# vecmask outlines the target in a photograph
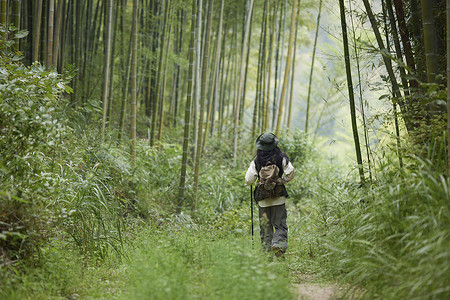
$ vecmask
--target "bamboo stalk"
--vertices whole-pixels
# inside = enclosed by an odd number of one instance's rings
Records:
[[[103,90],[102,94],[103,108],[102,133],[102,139],[104,140],[105,135],[105,131],[107,119],[107,113],[109,98],[110,71],[111,54],[112,34],[112,0],[109,0],[107,10],[107,28],[105,44],[105,48],[104,67],[103,69],[104,73]]]
[[[275,17],[276,19],[276,5],[275,3],[273,10],[271,21],[272,22],[272,26],[270,34],[269,56],[268,59],[268,71],[267,94],[266,92],[267,97],[263,124],[263,131],[265,132],[269,128],[270,108],[270,102],[272,75],[271,76],[272,70],[272,60],[274,44],[275,33],[276,27],[275,29],[276,22]]]
[[[200,105],[198,132],[197,146],[197,150],[195,158],[194,173],[194,202],[192,208],[193,212],[196,210],[199,176],[200,161],[202,153],[202,137],[203,133],[205,109],[207,84],[207,77],[209,65],[208,63],[209,59],[210,45],[210,34],[212,23],[213,0],[210,0],[209,3],[207,21],[205,33],[204,52],[203,56],[202,69],[202,73]]]
[[[247,42],[249,31],[251,18],[253,10],[253,6],[254,0],[251,0],[248,11],[247,16],[247,22],[245,26],[244,42],[242,48],[241,61],[239,79],[238,84],[239,82],[237,96],[236,112],[234,120],[234,131],[233,154],[233,158],[236,163],[237,153],[238,130],[239,120],[240,104],[243,81],[244,75],[244,58],[247,50]]]
[[[157,140],[159,141],[162,139],[162,135],[164,123],[164,109],[166,82],[166,78],[168,63],[168,57],[170,50],[171,34],[171,27],[172,27],[169,21],[171,20],[169,20],[167,36],[167,44],[165,53],[165,57],[164,59],[165,63],[163,63],[164,67],[164,69],[162,75],[162,81],[161,83],[162,87],[160,92],[159,121]],[[167,18],[169,19],[170,17],[170,13],[171,9],[170,8],[168,14]],[[164,43],[163,46],[164,48]]]
[[[450,52],[450,30],[448,30],[447,30],[446,37],[447,41],[446,45],[447,51],[447,90],[450,86],[450,56],[448,55]],[[447,0],[446,7],[446,28],[450,29],[450,1]],[[450,118],[448,117],[447,120],[447,144],[449,144],[450,142]],[[450,151],[447,147],[447,160],[448,164],[447,168],[447,172],[448,178],[450,175]],[[448,91],[447,93],[447,116],[448,116],[450,116],[450,94]]]
[[[217,34],[218,36],[216,40],[217,45],[216,46],[216,50],[214,62],[214,66],[211,83],[212,89],[209,99],[208,115],[211,119],[211,123],[213,123],[214,119],[213,109],[213,105],[215,98],[217,87],[218,67],[221,54],[222,29],[223,23],[224,0],[221,0],[221,7],[220,11],[219,24]],[[205,132],[203,137],[202,152],[203,153],[206,145],[206,141],[209,129],[210,122],[208,117],[206,124]]]
[[[187,169],[187,163],[189,143],[189,135],[191,123],[191,108],[193,93],[193,84],[194,62],[194,50],[196,19],[196,11],[197,9],[196,4],[197,0],[192,0],[192,15],[190,36],[189,53],[189,62],[187,95],[186,100],[185,111],[184,130],[183,147],[183,151],[181,165],[180,183],[179,188],[178,195],[177,212],[180,213],[184,200],[185,185]]]
[[[60,52],[61,36],[62,20],[64,15],[63,14],[63,8],[64,0],[59,0],[56,13],[56,24],[54,36],[53,55],[53,59],[52,64],[56,70],[57,67],[58,59],[58,57]]]
[[[369,3],[368,0],[363,0],[369,19],[377,41],[379,50],[381,51],[384,64],[388,73],[391,84],[393,89],[393,93],[400,107],[403,117],[406,113],[406,109],[403,97],[402,97],[396,77],[393,70],[392,64],[390,58],[383,53],[387,50],[383,42],[376,20]],[[411,130],[411,122],[406,118],[404,118],[407,130]]]
[[[48,34],[47,59],[46,64],[49,69],[52,66],[53,62],[53,54],[54,34],[54,18],[55,8],[54,10],[55,4],[55,0],[49,0],[49,5],[48,26]]]
[[[322,5],[322,0],[320,0],[319,3],[319,10],[317,18],[316,27],[315,37],[314,42],[310,72],[308,89],[307,100],[306,114],[305,129],[305,133],[308,133],[309,118],[310,104],[311,92],[313,73],[314,69],[315,57],[317,46],[318,35],[320,26],[320,21]]]
[[[0,22],[2,26],[7,27],[7,0],[1,0],[0,7]],[[6,38],[5,36],[4,38]]]
[[[136,113],[137,109],[136,100],[137,82],[136,78],[137,74],[137,49],[138,17],[138,0],[133,0],[133,15],[132,22],[133,20],[132,33],[132,42],[131,40],[132,47],[131,70],[131,153],[132,167],[135,168],[136,154]]]
[[[371,154],[369,142],[368,129],[365,112],[364,105],[363,92],[361,74],[360,62],[360,58],[357,45],[356,30],[354,24],[352,10],[351,5],[351,1],[349,1],[350,16],[351,20],[353,37],[353,42],[355,58],[357,70],[358,83],[358,87],[360,102],[360,109],[362,120],[364,134],[364,138],[366,154],[368,167],[369,177],[370,182],[372,182],[372,174],[371,159],[370,154]]]
[[[431,1],[421,1],[422,14],[423,32],[423,36],[425,49],[425,53],[427,72],[427,79],[428,83],[436,83],[436,75],[438,74],[438,70],[437,47],[438,49],[436,32],[432,8],[433,2]]]
[[[292,48],[295,23],[296,15],[297,10],[296,9],[297,2],[295,0],[293,3],[291,23],[290,34],[289,39],[288,52],[286,64],[284,80],[280,100],[280,104],[278,110],[278,114],[276,130],[276,135],[278,136],[280,134],[281,124],[282,109],[284,105],[284,100],[289,76],[289,72],[291,65]]]
[[[289,108],[287,122],[287,124],[288,132],[291,128],[292,109],[293,105],[293,94],[295,79],[295,73],[296,57],[297,39],[299,20],[301,18],[297,18],[295,31],[294,46],[294,50],[292,68],[291,82],[290,95]],[[298,13],[299,15],[300,5],[300,0],[298,0]]]
[[[37,0],[36,2],[34,18],[34,22],[33,31],[34,29],[33,38],[33,43],[32,60],[33,62],[38,61],[39,57],[39,51],[40,39],[41,27],[42,7],[42,0]]]
[[[356,112],[355,105],[353,88],[351,72],[350,59],[348,43],[347,31],[347,27],[345,17],[345,13],[344,0],[339,0],[340,6],[341,25],[342,29],[343,40],[344,56],[346,69],[347,81],[351,114],[351,122],[357,160],[361,184],[365,182],[360,145],[356,119]]]
[[[14,1],[13,13],[14,25],[18,31],[21,27],[20,20],[21,2],[20,0],[19,0],[14,0]],[[20,51],[20,40],[18,39],[16,39],[16,43],[15,41],[17,51]]]

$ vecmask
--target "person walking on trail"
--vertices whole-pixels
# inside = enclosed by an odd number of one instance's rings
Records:
[[[257,139],[255,143],[257,150],[256,158],[252,161],[246,173],[245,178],[247,184],[252,185],[258,178],[258,183],[253,193],[259,209],[260,235],[263,248],[268,251],[272,251],[277,257],[281,257],[286,251],[288,244],[288,229],[286,221],[287,213],[285,203],[288,196],[286,189],[285,184],[293,179],[294,175],[294,168],[287,155],[280,150],[278,146],[279,140],[273,133],[263,133]]]

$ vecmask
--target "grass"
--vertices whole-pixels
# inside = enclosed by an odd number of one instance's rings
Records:
[[[121,260],[110,259],[97,264],[87,265],[80,253],[69,249],[61,244],[48,245],[43,253],[39,265],[23,269],[24,273],[20,276],[3,276],[6,280],[0,293],[1,299],[183,299],[292,299],[287,262],[270,259],[268,255],[260,251],[259,242],[253,245],[247,234],[239,237],[231,236],[217,239],[215,233],[207,228],[179,226],[174,223],[159,227],[150,227],[140,231],[133,241],[125,247],[125,257]]]
[[[373,186],[360,187],[338,174],[324,171],[320,166],[306,170],[302,176],[317,177],[317,181],[307,183],[313,192],[299,201],[297,210],[302,212],[297,219],[307,225],[296,228],[303,241],[297,245],[299,253],[308,253],[310,260],[306,265],[298,264],[299,270],[308,272],[308,268],[326,278],[335,278],[358,293],[358,298],[369,299],[448,299],[450,295],[450,267],[449,263],[450,251],[450,229],[449,181],[441,175],[433,168],[431,163],[418,160],[409,162],[408,171],[387,166],[381,169]]]
[[[53,240],[47,246],[42,248],[39,261],[25,261],[20,264],[10,268],[3,267],[0,271],[2,280],[0,292],[0,299],[76,299],[80,298],[84,299],[89,298],[95,299],[106,298],[111,298],[120,292],[123,275],[120,268],[120,262],[111,258],[107,261],[100,263],[91,263],[87,264],[83,255],[79,251],[72,249],[68,244],[63,244],[58,240]]]
[[[11,299],[118,299],[209,299],[292,298],[290,285],[310,275],[319,282],[338,280],[350,289],[349,298],[355,289],[359,297],[390,299],[450,299],[450,229],[449,181],[438,174],[431,163],[420,161],[409,161],[406,170],[396,169],[390,163],[378,168],[374,185],[360,187],[351,176],[342,176],[339,167],[326,162],[324,158],[311,158],[308,153],[317,152],[306,144],[299,132],[284,138],[284,150],[293,160],[297,177],[287,186],[291,196],[288,201],[289,249],[286,261],[270,261],[259,249],[258,231],[255,232],[255,246],[249,240],[249,189],[243,182],[246,167],[252,159],[250,151],[243,151],[236,164],[230,162],[230,153],[219,139],[209,141],[212,150],[206,152],[201,168],[198,207],[195,214],[173,215],[176,202],[181,148],[175,144],[161,144],[159,150],[149,147],[145,141],[139,141],[136,168],[131,168],[126,147],[111,144],[106,146],[98,141],[98,133],[86,131],[83,136],[74,135],[54,150],[53,157],[42,154],[26,158],[37,166],[33,176],[17,176],[20,189],[5,185],[6,190],[22,192],[21,196],[0,202],[11,217],[0,223],[0,251],[6,245],[13,246],[0,271],[0,299]],[[185,212],[192,206],[192,179],[188,179]],[[3,182],[10,182],[8,174],[15,170],[1,168]]]
[[[214,233],[208,231],[206,227],[196,230],[184,230],[176,229],[172,231],[151,229],[144,231],[130,261],[130,282],[121,298],[126,299],[253,299],[261,298],[270,299],[293,299],[289,289],[289,274],[286,270],[286,266],[281,261],[269,262],[268,257],[260,252],[259,245],[252,246],[251,242],[243,237],[233,238],[216,239]]]

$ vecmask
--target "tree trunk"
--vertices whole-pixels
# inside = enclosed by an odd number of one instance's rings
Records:
[[[49,9],[49,5],[48,0],[44,0],[43,3],[41,27],[41,36],[40,55],[40,59],[43,65],[47,66],[48,48],[48,23]]]
[[[128,53],[129,53],[125,67],[124,73],[122,78],[123,80],[122,92],[121,103],[120,113],[119,120],[119,128],[118,141],[120,142],[124,130],[125,118],[127,99],[128,95],[129,83],[129,77],[130,73],[132,56],[131,45],[132,37],[131,40],[129,44]]]
[[[395,10],[396,10],[397,20],[399,27],[399,31],[402,42],[404,52],[407,65],[411,71],[410,72],[414,73],[416,68],[410,40],[409,35],[410,37],[409,31],[406,24],[403,7],[403,4],[401,0],[394,0]],[[418,84],[416,80],[410,78],[409,84],[411,88],[417,88]]]
[[[103,109],[102,132],[102,138],[104,141],[105,135],[105,131],[107,119],[107,113],[109,98],[110,71],[111,54],[112,34],[112,0],[108,0],[107,12],[107,23],[105,44],[104,65],[103,72],[104,77],[102,93]]]
[[[73,5],[69,2],[64,1],[63,7],[65,16],[66,22],[63,26],[63,31],[61,43],[61,52],[59,64],[60,66],[64,66],[67,61],[73,64],[73,46],[72,42],[73,38],[73,26],[68,25],[73,23],[74,16],[73,11]],[[74,93],[71,96],[71,101],[75,100]],[[73,80],[73,87],[75,83],[75,80]]]
[[[266,98],[264,118],[262,131],[265,132],[267,131],[269,127],[270,109],[270,101],[271,89],[272,75],[271,77],[272,69],[272,63],[274,40],[276,28],[276,5],[275,3],[273,10],[271,21],[271,26],[272,24],[269,41],[270,40],[269,48],[268,63],[267,62],[268,72],[267,89]]]
[[[167,43],[166,50],[160,53],[165,53],[165,58],[163,64],[164,66],[162,70],[161,88],[159,98],[160,105],[159,106],[159,122],[157,140],[161,142],[164,123],[164,109],[166,82],[166,78],[168,63],[168,57],[170,50],[171,33],[170,14],[171,8],[168,7],[169,11],[166,12],[167,16],[167,22],[165,26],[169,26],[165,35],[167,37]],[[164,42],[162,45],[162,50],[164,50]]]
[[[193,110],[194,120],[193,129],[194,143],[193,160],[195,161],[197,155],[198,137],[199,118],[198,117],[198,107],[200,99],[201,90],[201,86],[200,84],[201,80],[200,75],[201,65],[202,59],[201,61],[202,47],[201,43],[202,23],[203,0],[198,0],[197,11],[197,17],[196,22],[197,20],[196,43],[196,48],[195,55],[196,53],[195,66],[194,88],[195,90],[194,97]]]
[[[48,30],[47,57],[46,64],[49,69],[52,66],[53,62],[53,52],[54,32],[54,14],[55,0],[49,0],[48,5],[49,5],[48,16]]]
[[[33,27],[34,32],[33,35],[33,46],[32,57],[32,61],[35,62],[39,60],[40,38],[41,29],[42,7],[42,1],[44,0],[37,0],[35,4],[34,26]],[[5,1],[6,4],[6,0],[2,0]]]
[[[158,113],[159,117],[158,131],[156,140],[160,142],[162,138],[162,134],[164,123],[164,106],[166,73],[165,71],[167,67],[167,62],[170,46],[170,35],[171,31],[170,16],[171,9],[170,5],[170,1],[166,1],[165,9],[164,14],[164,27],[163,36],[161,42],[160,61],[158,69],[159,69],[159,73],[157,87],[157,91],[159,107]],[[167,47],[164,46],[167,39]],[[163,54],[166,54],[164,59]]]
[[[266,9],[265,7],[266,12],[264,15],[263,28],[261,29],[263,34],[263,43],[262,45],[263,49],[262,53],[261,74],[261,89],[259,103],[260,107],[259,108],[259,128],[264,131],[265,123],[264,125],[265,118],[265,114],[266,110],[265,109],[267,101],[267,84],[268,78],[267,76],[268,72],[267,68],[268,64],[268,32],[267,27],[268,29],[268,19],[270,8],[270,1],[266,0],[265,3]]]
[[[148,65],[148,91],[145,103],[145,115],[149,118],[150,122],[149,126],[152,128],[157,124],[153,122],[154,119],[156,123],[156,103],[157,99],[156,90],[156,82],[157,72],[154,67],[157,61],[156,54],[149,59]],[[158,7],[155,0],[152,0],[150,4],[151,16],[153,17],[148,29],[148,34],[150,37],[149,45],[151,53],[156,53],[158,46],[159,34],[159,30],[155,27],[157,26],[156,17],[158,13]],[[153,146],[155,130],[151,130],[151,136],[149,140],[149,145]]]
[[[297,38],[299,23],[299,19],[301,18],[297,18],[295,31],[294,46],[294,50],[292,67],[291,84],[290,92],[289,109],[288,113],[287,124],[288,130],[292,129],[291,128],[291,121],[293,102],[293,93],[295,81],[295,68],[296,62],[297,42]],[[299,16],[300,10],[300,0],[298,0],[298,6],[297,13]]]
[[[259,45],[258,58],[257,76],[256,83],[256,94],[253,113],[252,124],[252,137],[256,136],[256,132],[258,129],[258,123],[259,119],[258,116],[260,113],[260,104],[263,92],[262,83],[264,79],[262,73],[263,75],[263,63],[265,50],[264,43],[264,30],[261,30]],[[267,14],[268,9],[267,4],[268,1],[264,1],[264,5],[263,16]],[[262,23],[261,28],[265,28],[265,18],[262,18]]]
[[[74,56],[71,62],[77,66],[81,66],[81,45],[80,47],[81,39],[81,33],[82,29],[81,14],[82,16],[81,7],[81,1],[72,1],[73,8],[75,15],[74,14],[75,24],[75,31],[71,38],[73,38],[72,43],[73,50],[72,52]],[[74,78],[74,90],[79,100],[81,92],[78,91],[79,83],[83,76],[83,69],[81,69]]]
[[[425,61],[423,49],[422,34],[422,29],[421,25],[420,18],[421,13],[418,6],[418,0],[410,0],[411,20],[415,54],[416,62],[416,67],[418,74],[419,79],[422,81],[426,81],[426,71],[423,65],[424,59]]]
[[[418,1],[421,1],[419,0],[410,0],[411,18],[412,29],[414,40],[414,45],[417,47],[421,40],[421,33],[420,14],[421,14],[418,5]]]
[[[196,11],[197,9],[196,4],[197,0],[192,0],[192,11],[191,30],[190,34],[189,55],[188,85],[187,89],[188,89],[187,93],[185,109],[184,131],[183,146],[183,151],[181,165],[181,170],[179,190],[178,195],[177,212],[180,213],[184,200],[185,184],[187,169],[187,163],[189,144],[189,135],[191,123],[191,108],[193,93],[193,84],[194,62],[194,51],[196,19]]]
[[[19,30],[21,29],[20,18],[21,17],[20,13],[21,9],[21,1],[19,0],[14,0],[13,14],[14,26]],[[20,40],[18,39],[16,39],[16,46],[17,51],[20,51]]]
[[[399,164],[402,169],[403,165],[403,160],[400,151],[401,145],[400,138],[400,134],[398,120],[397,105],[394,101],[392,104],[393,108],[394,122],[394,126],[396,135],[397,147],[397,151],[399,160]],[[389,54],[391,52],[390,47],[390,43],[391,45],[389,38],[390,38],[389,33],[389,29],[387,25],[386,11],[385,4],[385,0],[382,0],[383,17],[385,33],[386,43],[386,49]],[[393,97],[395,98],[395,96],[393,93]]]
[[[91,65],[94,54],[98,47],[100,34],[99,34],[103,24],[104,32],[102,41],[104,45],[106,40],[107,22],[107,18],[106,16],[105,22],[101,22],[100,4],[105,4],[104,6],[106,11],[105,11],[104,15],[107,16],[108,10],[107,11],[106,1],[98,1],[96,6],[94,16],[92,20],[93,1],[88,1],[86,11],[86,21],[83,29],[81,23],[79,30],[84,32],[84,37],[83,42],[76,46],[79,48],[79,55],[84,56],[84,58],[80,63],[79,70],[80,68],[80,74],[87,74],[87,89],[90,90],[91,88],[92,77],[92,73],[87,71],[87,67]],[[79,18],[80,22],[82,22],[81,20],[85,19],[84,16]],[[83,12],[85,10],[79,9]],[[104,47],[105,51],[106,49],[105,45]],[[101,9],[102,13],[104,10]],[[77,43],[79,41],[74,41]],[[107,118],[106,122],[109,120]],[[107,115],[108,118],[108,112]]]
[[[351,117],[352,128],[355,146],[356,155],[361,183],[362,185],[365,181],[359,139],[358,130],[357,131],[356,113],[352,81],[350,61],[348,42],[347,33],[347,27],[345,17],[345,13],[344,0],[339,0],[340,6],[340,11],[341,21],[343,40],[344,56],[346,69],[347,81],[348,90],[350,103]]]
[[[407,116],[407,112],[404,101],[401,94],[393,69],[391,61],[389,57],[383,53],[387,51],[385,47],[379,30],[378,25],[374,16],[368,0],[363,0],[365,7],[367,13],[378,44],[378,48],[382,54],[384,64],[388,73],[391,84],[393,89],[393,93],[400,107],[405,123],[407,130],[411,130],[411,124],[409,120],[406,116]]]
[[[212,88],[209,100],[208,114],[207,115],[211,117],[211,124],[214,120],[213,105],[216,97],[217,83],[217,79],[219,66],[219,62],[221,54],[222,29],[223,23],[224,0],[221,0],[221,7],[220,11],[219,24],[217,33],[216,44],[216,50],[214,62],[214,69],[212,73],[212,79],[210,84]],[[205,148],[207,136],[209,131],[209,117],[206,123],[206,127],[205,132],[203,137],[202,154]]]
[[[279,76],[280,84],[281,86],[281,82],[283,70],[282,71],[284,53],[285,45],[286,24],[287,14],[287,4],[288,4],[287,0],[284,0],[282,19],[283,21],[282,33],[281,50],[280,60],[279,69]],[[282,103],[284,103],[284,98],[282,101],[281,98],[282,90],[283,86],[278,91],[277,97],[276,97],[278,105],[280,106],[278,108],[280,111]],[[283,71],[286,72],[286,69]],[[281,31],[281,27],[280,25],[280,29]],[[281,23],[281,18],[280,21]]]
[[[126,0],[122,0],[121,13],[120,19],[121,41],[121,76],[122,74],[121,81],[122,92],[120,114],[119,119],[119,123],[118,142],[120,143],[124,129],[124,124],[126,107],[128,92],[129,74],[131,65],[132,51],[132,40],[133,30],[128,43],[128,50],[125,55],[125,47],[124,39],[125,31],[125,24],[124,20],[126,12],[126,6],[125,4]],[[151,73],[148,75],[151,76]]]
[[[292,48],[293,40],[296,15],[296,6],[297,2],[295,0],[293,3],[291,23],[288,50],[285,72],[284,80],[280,100],[280,104],[278,109],[278,113],[276,131],[276,133],[277,137],[280,133],[281,121],[282,112],[284,104],[284,100],[286,92],[286,88],[288,83],[289,73],[290,68],[291,64]]]
[[[200,162],[202,151],[202,140],[204,123],[205,107],[206,100],[207,80],[207,76],[208,72],[209,64],[210,33],[212,25],[212,18],[213,0],[209,0],[208,13],[205,35],[204,50],[202,66],[202,78],[201,85],[202,83],[201,92],[200,105],[198,130],[197,149],[195,160],[194,173],[194,203],[192,208],[194,212],[196,210],[199,175]]]
[[[56,16],[56,24],[54,37],[53,54],[53,60],[52,64],[55,69],[58,67],[58,59],[60,51],[61,35],[62,20],[64,16],[63,12],[63,8],[64,0],[59,0],[57,7]]]
[[[225,81],[226,81],[225,77],[225,73],[226,49],[226,40],[228,28],[226,22],[224,22],[224,31],[222,45],[221,56],[221,65],[220,69],[223,71],[220,74],[219,92],[218,107],[218,133],[220,137],[222,134],[223,127],[224,109],[223,111],[224,101]]]
[[[110,65],[110,75],[109,81],[110,79],[109,89],[108,93],[109,97],[107,113],[107,124],[113,124],[112,118],[112,114],[114,101],[114,96],[113,89],[115,88],[114,81],[114,69],[115,63],[114,65],[116,54],[115,56],[116,44],[117,26],[118,22],[117,21],[117,17],[119,13],[119,1],[117,1],[112,13],[112,20],[115,20],[112,30],[112,42],[111,46]],[[141,77],[144,78],[144,76]]]
[[[250,52],[250,46],[248,51],[247,51],[245,67],[244,83],[243,90],[242,100],[241,111],[240,120],[243,120],[244,116],[245,105],[247,88],[248,69],[249,65]],[[250,22],[250,32],[252,32],[253,14],[252,15]],[[251,45],[251,39],[252,35],[250,33],[248,36],[248,44]]]
[[[160,140],[159,131],[158,129],[158,134],[156,134],[156,126],[157,115],[162,116],[156,112],[160,112],[161,107],[163,104],[163,99],[161,99],[161,88],[163,68],[164,48],[165,41],[167,34],[168,22],[167,22],[169,11],[169,1],[166,1],[165,5],[164,14],[164,19],[163,24],[164,28],[161,36],[160,45],[161,49],[159,53],[158,72],[156,83],[157,88],[156,89],[156,99],[154,99],[155,103],[154,108],[152,122],[151,135],[151,139],[150,144],[153,146],[155,142]]]
[[[386,5],[389,18],[390,26],[391,30],[391,34],[393,38],[395,50],[397,58],[400,63],[398,66],[400,73],[400,77],[403,87],[404,95],[407,96],[409,95],[409,85],[406,76],[405,68],[403,67],[404,63],[403,58],[402,51],[399,38],[394,14],[392,6],[392,1],[390,0],[386,0]]]
[[[178,108],[179,98],[182,93],[180,93],[181,69],[180,63],[176,62],[175,65],[176,72],[175,70],[174,81],[175,81],[174,85],[173,106],[173,126],[176,127],[177,123]],[[184,32],[183,27],[185,18],[183,9],[180,9],[180,12],[178,14],[179,25],[177,27],[177,38],[175,50],[175,54],[178,56],[181,55],[182,51]]]
[[[428,83],[436,83],[436,76],[438,73],[438,67],[437,50],[438,46],[437,41],[436,31],[434,23],[433,10],[433,1],[428,1],[422,0],[421,3],[422,13],[423,31],[425,50],[426,63],[427,73],[427,79]]]
[[[239,84],[238,80],[238,76],[239,70],[238,61],[239,51],[237,50],[238,46],[238,27],[236,22],[233,26],[232,36],[232,43],[234,51],[230,51],[230,57],[232,60],[232,67],[231,74],[232,72],[230,83],[229,94],[229,98],[232,102],[232,108],[230,111],[230,105],[227,105],[227,115],[229,118],[231,120],[234,120],[234,116],[236,111],[237,95],[238,85]],[[235,121],[230,121],[232,125]]]
[[[7,28],[7,0],[1,0],[0,7],[0,21],[1,25]],[[6,38],[6,35],[3,37]]]
[[[446,25],[447,31],[446,35],[447,41],[446,45],[447,55],[447,92],[450,86],[450,56],[448,55],[450,52],[450,1],[448,0],[447,0],[446,5]],[[447,164],[448,162],[447,171],[447,176],[450,177],[450,151],[448,145],[447,147]],[[447,144],[450,144],[450,117],[447,117]],[[448,91],[447,94],[447,116],[450,116],[450,94]]]
[[[314,67],[315,57],[317,45],[318,36],[320,25],[320,21],[322,5],[322,0],[320,0],[319,5],[319,10],[317,18],[316,27],[315,37],[312,56],[312,60],[310,72],[308,89],[307,100],[305,128],[305,133],[308,133],[309,118],[310,104],[311,90],[312,82]]]
[[[277,78],[281,75],[279,75],[280,55],[280,50],[281,28],[281,24],[283,16],[283,14],[281,11],[283,9],[283,5],[280,10],[280,21],[278,28],[275,59],[275,68],[274,89],[273,105],[272,110],[272,128],[275,128],[277,112],[278,102],[279,99],[278,94],[279,79]],[[283,3],[285,2],[277,1],[277,6],[275,7],[278,7],[278,3]]]
[[[368,132],[368,128],[366,120],[364,105],[363,92],[363,87],[361,77],[360,58],[357,45],[356,31],[353,20],[353,16],[351,6],[350,7],[350,13],[352,28],[355,59],[357,68],[358,84],[359,95],[360,101],[360,110],[362,119],[364,135],[365,148],[366,152],[367,162],[370,182],[372,182],[372,176],[371,159],[370,155],[371,153],[370,149]],[[351,5],[351,1],[349,1],[349,5]]]
[[[247,21],[245,27],[245,32],[243,41],[241,57],[240,72],[239,76],[237,97],[236,112],[234,119],[234,131],[233,154],[233,158],[236,163],[237,153],[238,129],[239,124],[240,106],[241,97],[243,81],[245,68],[244,69],[244,64],[246,55],[246,51],[250,51],[247,48],[247,43],[250,25],[253,10],[253,6],[254,0],[251,0],[248,11],[247,16]]]
[[[228,106],[228,103],[226,103],[226,99],[227,95],[226,92],[230,90],[228,87],[229,85],[231,74],[230,76],[231,70],[231,66],[232,62],[231,55],[231,48],[229,51],[228,57],[224,51],[224,65],[226,60],[227,64],[226,69],[226,71],[221,74],[226,74],[225,78],[223,81],[223,85],[221,90],[223,91],[221,98],[221,110],[220,112],[221,118],[220,126],[221,130],[221,134],[224,127],[226,113],[225,106]],[[227,33],[227,30],[223,31]],[[224,38],[226,35],[225,33]]]
[[[137,73],[137,51],[138,15],[138,0],[133,0],[132,29],[132,48],[131,71],[131,153],[132,167],[135,168],[136,152],[136,115],[137,107],[136,103],[137,79],[136,81]]]

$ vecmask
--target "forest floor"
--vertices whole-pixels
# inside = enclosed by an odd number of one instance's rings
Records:
[[[301,283],[295,283],[292,285],[294,294],[297,295],[297,300],[328,300],[341,299],[344,293],[342,288],[336,284],[332,283],[318,283],[318,279],[310,275],[298,274],[298,278]]]
[[[182,299],[253,299],[262,298],[269,299],[332,300],[345,298],[345,288],[331,280],[320,275],[320,267],[316,266],[310,269],[314,263],[305,257],[298,257],[299,252],[287,253],[286,259],[278,259],[261,251],[258,242],[250,242],[247,236],[239,234],[222,236],[213,230],[206,232],[200,228],[175,227],[160,229],[148,228],[141,231],[131,239],[125,248],[125,257],[119,260],[109,259],[103,263],[98,264],[81,260],[77,252],[69,251],[56,245],[49,246],[42,254],[44,258],[38,266],[6,284],[6,289],[0,292],[0,299]]]
[[[0,293],[0,299],[177,299],[271,299],[330,300],[346,298],[345,288],[324,275],[320,265],[304,251],[299,249],[295,232],[291,238],[292,250],[286,254],[286,259],[277,259],[271,253],[267,254],[261,251],[258,240],[251,241],[245,232],[231,234],[226,230],[200,226],[194,223],[174,223],[144,228],[128,236],[128,241],[124,247],[124,256],[119,258],[112,256],[100,263],[83,259],[77,251],[68,251],[66,247],[58,243],[48,245],[42,252],[42,259],[39,265],[17,278],[11,277]]]
[[[170,232],[165,231],[151,234],[145,233],[137,240],[130,254],[129,259],[121,268],[126,271],[125,281],[120,284],[121,289],[119,298],[132,299],[148,298],[150,294],[152,299],[252,299],[257,298],[276,299],[323,300],[342,299],[345,293],[344,288],[326,278],[322,278],[320,274],[304,273],[296,268],[299,259],[288,253],[286,259],[278,259],[260,252],[259,243],[249,242],[247,238],[209,235],[201,231],[181,229]]]

